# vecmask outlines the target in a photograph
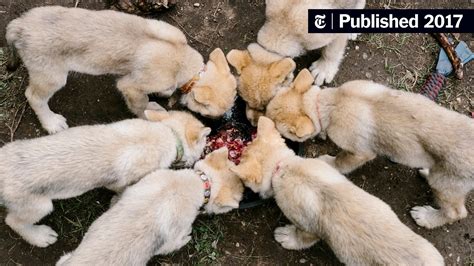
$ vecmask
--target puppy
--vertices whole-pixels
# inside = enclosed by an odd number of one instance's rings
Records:
[[[320,159],[307,159],[296,156],[287,146],[270,119],[261,116],[258,125],[257,137],[245,150],[240,164],[232,169],[252,190],[264,197],[274,196],[278,205],[284,214],[294,224],[277,228],[274,233],[276,239],[284,248],[298,250],[310,247],[321,239],[327,242],[341,262],[348,265],[444,265],[443,258],[432,244],[405,226],[387,204],[356,186],[348,180],[335,169]]]
[[[247,116],[255,126],[259,116],[264,114],[264,109],[269,100],[273,97],[279,86],[286,80],[291,79],[295,64],[290,58],[298,57],[312,50],[323,48],[321,58],[313,63],[311,67],[312,73],[315,79],[315,84],[321,85],[325,82],[330,83],[336,74],[343,57],[349,34],[311,34],[307,32],[308,25],[307,15],[308,9],[332,9],[349,8],[362,9],[365,5],[365,0],[290,0],[274,0],[266,2],[266,21],[258,34],[258,43],[249,44],[247,51],[233,50],[228,53],[227,58],[230,64],[235,67],[239,76],[238,92],[247,103]]]
[[[256,126],[259,117],[265,114],[265,108],[269,102],[274,96],[280,87],[290,84],[293,78],[293,72],[296,66],[295,62],[290,58],[285,58],[277,57],[272,60],[265,60],[265,58],[254,58],[249,51],[232,50],[228,53],[227,58],[229,62],[236,70],[239,76],[237,89],[239,94],[246,103],[246,116],[253,126]],[[250,44],[249,50],[256,45]]]
[[[46,6],[32,9],[8,24],[6,31],[7,42],[20,56],[29,73],[29,84],[26,90],[26,96],[42,125],[50,133],[55,133],[67,128],[66,119],[50,110],[47,103],[51,96],[65,85],[69,71],[94,75],[111,74],[122,76],[118,79],[117,87],[122,93],[130,110],[139,117],[143,118],[148,104],[148,94],[155,93],[167,97],[180,87],[185,87],[187,92],[181,100],[188,108],[205,116],[214,117],[221,116],[232,107],[236,92],[236,81],[231,73],[223,52],[219,49],[214,50],[210,55],[208,64],[204,65],[203,58],[197,51],[188,45],[185,35],[177,28],[161,21],[147,19],[111,10],[95,11],[78,8],[68,8],[56,6]]]
[[[223,213],[237,207],[243,192],[243,186],[238,177],[228,169],[232,163],[227,159],[228,153],[227,148],[222,148],[210,154],[204,159],[196,163],[194,170],[158,170],[148,175],[136,184],[126,189],[118,202],[92,224],[78,248],[60,259],[57,265],[145,265],[152,256],[165,254],[175,251],[187,244],[191,239],[192,224],[199,212],[200,208],[206,213]]]
[[[311,76],[308,70],[303,70],[295,80],[294,84],[279,93],[270,103],[267,108],[267,115],[276,122],[278,130],[286,137],[296,141],[303,141],[320,133],[327,134],[331,140],[343,150],[336,158],[329,156],[323,158],[343,173],[348,173],[379,155],[387,156],[393,161],[415,168],[425,168],[421,172],[426,178],[432,189],[440,209],[427,206],[414,207],[411,213],[418,225],[428,228],[433,228],[465,218],[468,214],[465,205],[465,197],[474,187],[474,120],[458,113],[439,106],[422,95],[390,89],[382,85],[369,81],[353,81],[345,83],[338,88],[327,88],[322,90],[311,86]]]
[[[364,9],[366,0],[292,0],[268,0],[266,3],[266,22],[259,31],[257,41],[261,49],[253,51],[263,56],[267,53],[270,52],[283,57],[289,57],[293,58],[304,54],[308,51],[323,48],[322,54],[321,58],[313,63],[311,67],[312,73],[315,79],[315,84],[321,85],[325,82],[330,83],[336,74],[343,57],[348,38],[352,38],[351,34],[309,34],[307,31],[308,17],[308,9]]]
[[[138,119],[127,120],[107,125],[81,126],[53,135],[31,140],[21,140],[6,145],[0,149],[0,199],[8,211],[5,222],[29,243],[39,247],[45,247],[57,241],[57,234],[47,225],[34,225],[53,210],[52,200],[75,197],[95,188],[104,187],[119,192],[129,185],[133,184],[152,171],[169,167],[174,163],[182,162],[189,167],[200,157],[205,145],[206,137],[211,131],[191,115],[183,112],[169,112],[145,111],[149,121]]]

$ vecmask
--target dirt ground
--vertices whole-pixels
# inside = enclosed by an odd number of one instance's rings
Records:
[[[340,264],[328,246],[323,241],[305,251],[289,251],[280,247],[273,239],[273,229],[288,222],[273,201],[252,209],[237,210],[225,215],[199,217],[194,226],[193,239],[185,248],[171,255],[155,257],[149,265],[168,264],[276,265],[285,264],[334,265]],[[465,220],[433,230],[418,228],[409,215],[410,208],[417,205],[432,204],[431,190],[416,171],[391,162],[384,158],[379,158],[347,176],[357,185],[388,203],[404,223],[434,244],[443,255],[448,265],[474,265],[474,221],[471,213]],[[436,42],[427,34],[364,34],[348,46],[345,59],[333,85],[337,85],[352,79],[372,79],[399,89],[417,92],[429,73],[433,71],[439,48]],[[256,34],[264,21],[264,0],[217,1],[211,0],[179,1],[177,8],[155,17],[182,28],[192,45],[205,55],[217,46],[227,52],[234,48],[243,48],[256,39]],[[2,222],[0,222],[0,265],[53,265],[63,253],[74,249],[79,243],[90,224],[107,209],[112,194],[105,190],[96,190],[74,199],[55,202],[55,211],[43,221],[59,233],[59,242],[45,249],[31,247],[23,241]],[[50,102],[51,108],[67,117],[70,126],[111,122],[133,117],[128,111],[121,96],[115,89],[114,76],[95,77],[81,74],[71,74],[66,87],[56,94]],[[11,74],[5,70],[5,50],[1,49],[0,55],[0,139],[3,144],[16,139],[30,138],[45,135],[23,95],[28,78],[23,67]],[[474,62],[465,66],[465,77],[461,82],[451,77],[438,99],[441,105],[467,115],[474,111]],[[76,0],[0,0],[0,48],[5,46],[4,33],[6,24],[26,9],[46,4],[60,4],[73,7]],[[375,8],[433,8],[437,7],[474,8],[472,1],[457,0],[425,1],[388,1],[369,1],[369,6]],[[304,152],[307,157],[314,157],[324,153],[336,154],[338,148],[332,143],[316,139],[304,143]],[[318,56],[317,51],[297,60],[299,68],[308,67]],[[101,0],[79,1],[79,7],[102,9],[104,5]],[[474,35],[462,33],[461,38],[474,50]],[[472,194],[467,201],[468,210],[474,213],[474,198]],[[0,208],[0,220],[4,220],[5,210]],[[198,8],[193,3],[201,3]]]

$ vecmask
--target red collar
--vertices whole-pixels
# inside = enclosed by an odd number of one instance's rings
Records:
[[[193,76],[193,78],[183,85],[180,89],[181,93],[186,94],[187,94],[192,91],[192,90],[197,82],[201,79],[203,73],[207,70],[207,66],[204,64],[201,69],[197,74]]]

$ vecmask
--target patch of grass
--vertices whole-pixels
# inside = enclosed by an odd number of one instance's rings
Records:
[[[7,61],[7,49],[4,47],[0,47],[0,141],[5,142],[12,140],[17,126],[21,118],[26,105],[25,104],[26,100],[22,88],[26,79],[26,70],[22,67],[20,67],[16,70],[12,72],[7,71],[6,67]]]
[[[71,243],[79,243],[86,232],[92,223],[109,208],[111,198],[113,193],[104,189],[97,189],[78,197],[54,202],[54,212],[46,218],[46,223],[52,226],[58,233],[62,239],[66,239]]]
[[[203,219],[198,219],[193,226],[193,231],[192,235],[193,237],[191,243],[195,251],[195,253],[191,255],[196,257],[194,260],[200,264],[207,264],[216,263],[218,258],[219,258],[220,254],[217,248],[217,244],[223,239],[223,228],[220,217],[217,216],[213,217],[207,217]]]
[[[388,75],[387,82],[394,88],[401,90],[413,92],[418,92],[428,76],[434,69],[437,59],[434,55],[438,47],[434,39],[425,34],[367,34],[362,36],[361,41],[366,42],[371,49],[381,50],[384,57],[384,67],[385,71]],[[412,60],[405,60],[408,56]]]

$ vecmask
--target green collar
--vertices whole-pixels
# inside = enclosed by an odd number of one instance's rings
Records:
[[[174,160],[173,165],[179,165],[183,162],[180,161],[183,159],[184,153],[184,149],[183,144],[178,134],[175,130],[171,128],[172,131],[175,136],[177,144],[176,145],[177,154],[176,157],[175,162]]]

